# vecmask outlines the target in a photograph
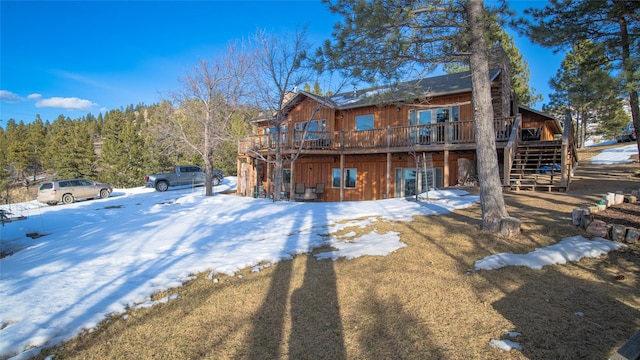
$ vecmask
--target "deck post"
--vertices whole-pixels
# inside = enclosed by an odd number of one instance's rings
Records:
[[[444,123],[444,137],[445,135],[444,144],[446,145],[451,144],[451,136],[450,129],[451,129],[449,120],[446,120]]]
[[[571,123],[571,114],[569,110],[566,110],[565,114],[563,135],[561,149],[561,186],[567,189],[569,184],[568,173],[568,149],[570,133],[572,128]]]
[[[340,202],[344,202],[344,173],[345,159],[344,154],[341,154],[340,157]]]
[[[449,184],[449,150],[444,150],[444,157],[443,176],[443,186],[448,188]]]
[[[288,197],[290,201],[295,199],[295,195],[294,191],[295,187],[295,183],[297,183],[295,176],[295,165],[296,161],[292,159],[290,170],[291,174],[290,175],[289,190],[288,188],[289,193]]]
[[[387,152],[386,181],[386,192],[385,199],[389,199],[390,197],[391,185],[391,181],[392,161],[392,156],[390,152]]]
[[[267,187],[265,190],[265,196],[268,200],[271,194],[272,178],[272,167],[270,163],[269,164],[270,157],[270,155],[267,159],[266,165],[267,169]]]

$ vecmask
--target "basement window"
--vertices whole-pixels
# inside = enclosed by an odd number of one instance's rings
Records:
[[[339,168],[333,168],[332,171],[332,188],[340,188],[341,183],[341,179],[344,179],[344,188],[351,189],[355,189],[356,187],[357,173],[357,169],[353,168],[344,168],[344,176],[341,176],[341,172]]]

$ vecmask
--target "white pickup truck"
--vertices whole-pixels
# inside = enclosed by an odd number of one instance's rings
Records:
[[[161,192],[166,191],[169,187],[180,186],[189,186],[203,185],[205,182],[205,172],[200,166],[189,165],[185,166],[176,166],[173,173],[145,175],[145,187],[152,187]],[[221,170],[213,170],[213,185],[216,186],[221,182],[224,176]]]

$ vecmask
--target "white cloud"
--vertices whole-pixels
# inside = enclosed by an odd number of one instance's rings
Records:
[[[4,90],[0,90],[0,100],[3,101],[11,103],[23,102],[25,99],[18,95],[10,91]]]
[[[53,97],[49,98],[46,98],[36,101],[36,107],[41,108],[46,107],[55,108],[59,108],[73,110],[87,110],[97,105],[91,101],[74,97],[65,98],[59,97]]]
[[[26,97],[31,100],[36,100],[42,98],[42,95],[37,93],[32,93],[34,94],[30,94]]]

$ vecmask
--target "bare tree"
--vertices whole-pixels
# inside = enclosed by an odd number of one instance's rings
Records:
[[[293,35],[275,36],[262,31],[257,32],[253,38],[256,48],[255,57],[257,66],[254,75],[254,97],[258,107],[264,110],[274,148],[273,157],[266,157],[256,151],[252,154],[262,161],[274,166],[274,192],[273,197],[275,201],[280,200],[280,192],[283,182],[283,169],[298,158],[304,145],[308,127],[304,127],[297,150],[294,154],[285,154],[283,147],[284,130],[288,120],[288,113],[285,107],[298,87],[314,79],[317,74],[313,68],[307,64],[307,51],[311,48],[306,38],[306,28],[298,29]],[[308,121],[312,120],[316,113],[323,108],[323,104],[319,103],[312,105]]]
[[[249,75],[254,63],[255,58],[251,56],[237,44],[232,44],[227,47],[223,54],[215,58],[211,62],[203,60],[181,79],[182,89],[173,94],[171,101],[172,105],[166,118],[166,123],[163,129],[169,137],[173,138],[185,148],[190,150],[202,158],[206,170],[205,195],[210,197],[213,193],[212,184],[213,154],[222,143],[231,139],[230,128],[234,116],[241,116],[250,89],[248,85]]]

